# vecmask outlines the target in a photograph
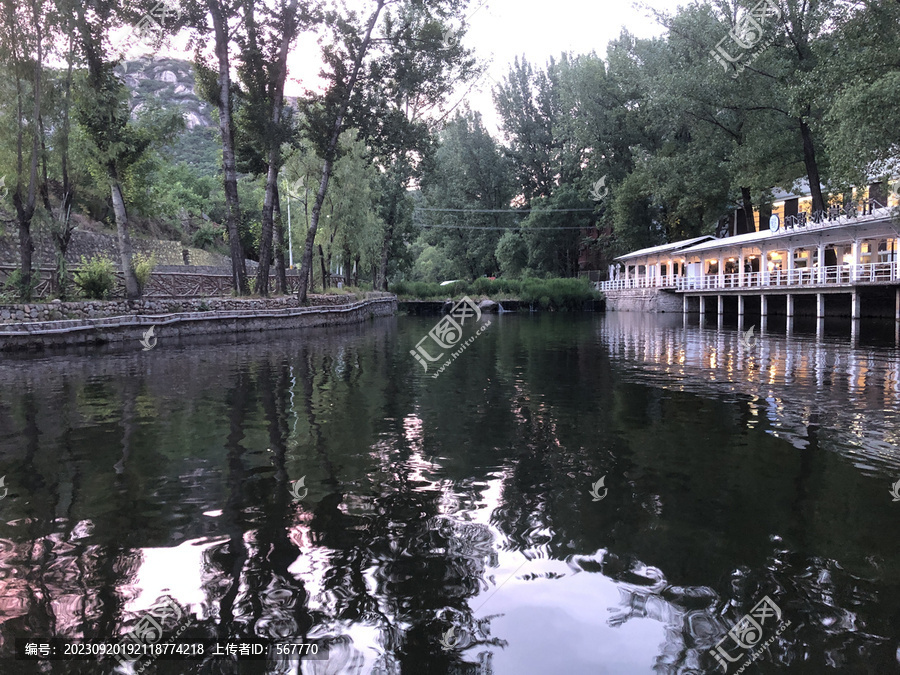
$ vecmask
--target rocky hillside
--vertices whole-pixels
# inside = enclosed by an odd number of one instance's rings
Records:
[[[183,161],[210,176],[219,172],[219,155],[218,127],[214,114],[214,108],[198,97],[195,91],[195,81],[193,67],[189,61],[166,58],[151,58],[147,57],[123,62],[116,71],[122,76],[130,90],[132,113],[136,114],[151,103],[181,108],[187,128],[170,150],[175,162]]]
[[[177,105],[183,109],[186,123],[188,129],[213,126],[210,107],[207,103],[200,100],[194,91],[195,83],[193,69],[191,62],[175,59],[147,58],[123,62],[118,70],[131,90],[132,112],[139,112],[151,98],[166,105]]]

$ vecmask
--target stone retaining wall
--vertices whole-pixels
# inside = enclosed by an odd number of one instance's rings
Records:
[[[22,322],[37,321],[83,320],[106,317],[115,317],[131,314],[165,314],[175,312],[195,312],[217,310],[254,310],[299,307],[296,295],[279,297],[246,299],[234,297],[217,298],[167,299],[143,299],[138,301],[118,300],[61,302],[0,305],[0,326],[6,326]],[[308,295],[310,305],[314,306],[347,304],[362,299],[352,294],[342,295]]]
[[[139,349],[149,329],[153,326],[153,347],[168,336],[186,336],[304,328],[327,325],[339,325],[359,322],[377,316],[388,316],[396,313],[397,301],[395,295],[368,299],[350,304],[313,307],[283,307],[279,309],[248,309],[245,305],[240,312],[226,309],[204,312],[185,312],[157,315],[131,315],[77,320],[21,323],[14,326],[4,326],[0,334],[0,351],[49,348],[133,341]]]
[[[681,313],[683,309],[683,301],[680,295],[660,289],[629,289],[625,290],[615,290],[605,291],[606,309],[610,311],[665,312],[674,312]]]
[[[225,255],[191,247],[186,247],[177,241],[145,239],[132,235],[133,252],[148,255],[155,254],[159,265],[185,266],[184,251],[188,251],[188,264],[199,265],[230,269],[230,259]],[[76,229],[72,234],[66,257],[69,266],[79,265],[81,256],[91,257],[100,254],[107,255],[118,268],[119,259],[116,235]],[[33,267],[56,267],[56,249],[50,234],[41,228],[34,228],[33,235],[34,242]],[[5,264],[19,265],[19,247],[17,234],[11,230],[7,232],[0,232],[0,260]]]

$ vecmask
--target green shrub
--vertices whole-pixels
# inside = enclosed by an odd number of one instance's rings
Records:
[[[191,243],[195,248],[206,249],[216,249],[221,247],[225,244],[224,229],[216,226],[210,223],[204,223],[199,228],[191,237]]]
[[[132,263],[134,271],[139,287],[143,290],[151,277],[152,272],[156,265],[157,261],[155,253],[151,254],[149,257],[139,253],[133,256]]]
[[[503,278],[497,279],[480,278],[471,283],[461,281],[443,286],[436,283],[402,281],[391,284],[391,292],[401,297],[425,300],[451,298],[457,299],[465,295],[507,299],[512,298],[547,309],[568,310],[580,310],[586,301],[597,299],[601,296],[594,290],[586,279],[570,278],[560,278],[542,279],[530,277],[520,280]]]
[[[106,299],[115,286],[115,266],[109,258],[101,254],[94,256],[88,260],[85,256],[81,256],[81,268],[74,273],[75,282],[83,294],[89,299]]]
[[[20,269],[15,269],[8,277],[0,290],[0,300],[13,303],[25,299],[31,299],[38,284],[40,279],[40,273],[36,270],[32,270],[30,288],[25,288],[23,283]]]

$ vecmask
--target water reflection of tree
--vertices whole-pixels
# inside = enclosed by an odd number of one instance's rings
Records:
[[[437,528],[439,490],[426,488],[414,477],[418,460],[399,423],[382,431],[378,450],[369,454],[376,465],[367,467],[370,495],[363,497],[370,507],[360,514],[347,507],[345,492],[339,488],[317,503],[310,525],[314,543],[331,550],[330,565],[324,577],[324,594],[329,600],[328,615],[321,620],[334,626],[359,622],[379,627],[382,656],[375,665],[380,672],[438,672],[454,658],[441,650],[438,641],[448,626],[438,617],[449,609],[459,616],[470,615],[467,600],[477,593],[483,580],[486,560],[483,549],[456,545],[460,533],[452,528]],[[313,400],[328,388],[328,364],[324,359],[320,362],[321,387],[315,390],[306,387],[304,404],[309,428],[315,430],[316,450],[329,465],[331,480],[340,485],[335,461],[331,459],[324,433],[327,426],[318,420],[316,411],[329,409],[326,403]],[[375,394],[383,397],[379,412],[384,419],[404,420],[407,402],[395,376],[383,380],[384,373],[370,372],[357,386],[375,386]],[[390,365],[389,357],[379,361]]]

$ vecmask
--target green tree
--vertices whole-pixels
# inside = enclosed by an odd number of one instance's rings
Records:
[[[440,133],[440,143],[429,169],[422,178],[424,206],[437,211],[423,211],[423,220],[440,226],[426,231],[426,243],[438,248],[454,265],[452,275],[472,278],[498,272],[498,263],[494,255],[504,227],[514,226],[516,217],[502,211],[509,211],[513,193],[511,164],[484,128],[480,114],[467,111],[455,116]]]
[[[18,277],[20,298],[30,301],[33,288],[32,273],[32,255],[34,250],[31,227],[35,212],[39,187],[39,160],[43,144],[41,118],[42,89],[47,17],[42,3],[34,0],[26,4],[3,0],[0,9],[3,13],[3,20],[0,24],[0,58],[5,69],[14,81],[15,121],[15,185],[12,191],[19,236],[20,269]]]
[[[141,123],[132,123],[124,85],[114,72],[116,63],[108,58],[108,49],[104,43],[118,20],[119,5],[114,2],[101,2],[95,4],[89,13],[84,5],[75,4],[75,21],[78,37],[78,45],[86,64],[86,71],[81,75],[75,109],[77,120],[90,142],[93,158],[108,182],[115,217],[120,263],[125,283],[126,294],[129,299],[140,298],[141,290],[134,273],[127,211],[122,186],[128,172],[154,144],[168,142],[185,125],[180,114],[152,109],[142,116]]]

